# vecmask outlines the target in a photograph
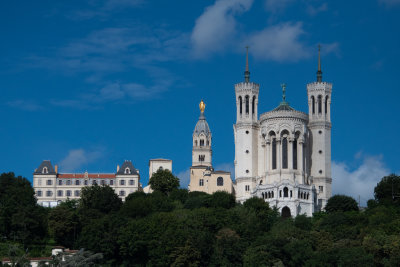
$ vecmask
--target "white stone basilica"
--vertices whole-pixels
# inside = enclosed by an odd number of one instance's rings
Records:
[[[322,76],[319,51],[318,60],[317,82],[308,83],[307,88],[309,114],[294,109],[286,102],[285,95],[286,85],[282,84],[283,94],[283,99],[279,106],[271,111],[258,115],[259,84],[250,81],[250,73],[248,67],[248,53],[246,57],[246,63],[245,80],[235,85],[237,113],[237,120],[234,126],[235,154],[235,173],[236,181],[235,192],[237,201],[242,202],[251,197],[256,196],[264,199],[272,206],[276,206],[283,216],[305,214],[309,216],[324,207],[331,196],[331,128],[330,111],[332,84],[322,81]]]

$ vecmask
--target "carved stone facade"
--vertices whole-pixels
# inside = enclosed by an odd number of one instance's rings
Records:
[[[311,215],[316,211],[325,207],[327,201],[331,195],[331,132],[330,111],[332,84],[322,81],[322,73],[319,66],[317,74],[317,82],[313,82],[307,85],[309,114],[295,110],[287,103],[285,93],[287,85],[282,85],[283,91],[283,99],[279,106],[273,110],[262,114],[258,118],[258,97],[260,90],[260,85],[250,81],[250,73],[246,63],[245,81],[235,85],[237,113],[237,120],[234,126],[235,153],[236,198],[240,203],[253,196],[261,197],[272,206],[276,206],[285,215],[295,216],[301,214]]]

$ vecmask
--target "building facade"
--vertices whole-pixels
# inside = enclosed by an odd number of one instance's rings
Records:
[[[212,135],[208,124],[204,115],[205,104],[202,100],[199,105],[200,111],[200,116],[193,133],[192,140],[193,138],[192,151],[192,165],[190,168],[190,178],[189,191],[199,191],[211,194],[217,191],[225,191],[229,193],[234,193],[234,186],[232,181],[230,172],[213,170],[212,161]]]
[[[140,178],[139,171],[135,169],[131,161],[125,161],[120,168],[118,164],[117,167],[116,173],[58,173],[58,165],[53,166],[49,160],[44,160],[36,170],[33,175],[33,185],[38,202],[41,205],[51,207],[57,206],[60,202],[69,199],[77,199],[80,197],[81,189],[86,186],[96,185],[110,185],[123,201],[127,195],[140,189]]]
[[[319,52],[318,61],[317,81],[308,84],[307,89],[309,113],[298,111],[291,107],[286,100],[286,85],[282,84],[283,96],[282,102],[274,109],[258,116],[258,103],[260,88],[259,84],[250,81],[250,74],[248,66],[248,53],[246,57],[245,81],[235,85],[237,121],[234,125],[235,155],[236,198],[240,203],[253,196],[261,197],[272,206],[276,206],[285,216],[295,216],[301,214],[311,216],[313,212],[324,208],[331,195],[331,120],[330,111],[332,84],[322,81],[322,75]]]
[[[150,160],[149,161],[149,181],[153,174],[159,170],[169,170],[172,174],[172,160],[166,159],[152,159]],[[147,194],[147,193],[151,193],[154,191],[153,190],[150,185],[148,185],[143,188],[143,192]]]

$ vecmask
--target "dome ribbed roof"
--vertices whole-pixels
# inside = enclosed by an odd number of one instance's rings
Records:
[[[281,102],[279,106],[272,110],[275,111],[294,111],[295,109],[291,107],[290,106],[288,102],[285,101]]]
[[[196,125],[194,130],[194,134],[198,136],[202,133],[204,133],[204,135],[208,137],[211,133],[209,126],[207,122],[203,113],[202,111],[201,114],[199,118],[199,120]]]

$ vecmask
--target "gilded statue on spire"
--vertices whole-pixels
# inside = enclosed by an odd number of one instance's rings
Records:
[[[202,99],[199,105],[199,106],[201,113],[203,113],[205,109],[206,106],[203,100]]]

